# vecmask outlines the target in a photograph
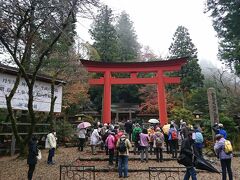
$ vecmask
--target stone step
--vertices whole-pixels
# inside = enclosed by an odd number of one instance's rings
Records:
[[[96,150],[97,153],[105,153],[105,150]],[[133,154],[134,152],[135,151],[131,150],[128,152]],[[167,153],[167,151],[165,150],[161,151],[164,153]],[[181,153],[179,152],[181,151],[177,150],[178,153]],[[148,152],[150,153],[150,149]],[[151,151],[154,152],[154,151],[155,150]],[[170,152],[169,154],[171,154]]]
[[[78,160],[83,161],[108,161],[109,159],[108,157],[104,158],[106,157],[102,158],[97,157],[85,158],[80,158],[82,157],[78,158]],[[127,160],[132,161],[140,161],[140,157],[129,157],[129,159]],[[163,161],[175,161],[178,159],[172,158],[164,158],[163,156]],[[154,160],[152,161],[156,161],[156,156],[155,158],[149,157],[148,160],[150,161]]]

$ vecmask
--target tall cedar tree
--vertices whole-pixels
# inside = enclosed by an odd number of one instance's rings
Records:
[[[123,11],[118,19],[116,26],[116,29],[119,40],[119,46],[120,52],[119,57],[120,61],[124,62],[129,61],[137,61],[135,60],[139,57],[140,51],[140,45],[137,41],[137,36],[135,32],[135,30],[133,26],[133,22],[130,19],[128,14],[124,11]]]
[[[94,40],[93,47],[97,50],[100,57],[101,61],[106,62],[112,62],[118,58],[119,57],[119,53],[117,33],[115,29],[113,24],[114,18],[112,12],[112,10],[107,6],[103,6],[99,11],[99,13],[93,23],[90,30],[89,31],[91,35],[93,40]]]
[[[133,23],[130,19],[129,15],[125,12],[123,11],[120,15],[117,20],[117,23],[115,27],[117,32],[118,37],[119,53],[118,61],[125,62],[127,62],[136,61],[139,56],[140,52],[140,46],[138,42],[137,41],[137,36],[134,28]],[[114,94],[113,99],[112,98],[113,103],[125,102],[130,103],[134,103],[132,102],[138,103],[140,99],[139,100],[138,91],[139,85],[114,85],[116,86],[112,86],[112,93]],[[118,77],[126,77],[129,75],[125,74],[120,74],[116,73],[115,76]]]
[[[220,40],[219,53],[219,54],[221,58],[231,69],[235,69],[236,74],[240,77],[240,32],[240,1],[238,0],[207,0],[206,7],[212,18],[214,28],[217,33]]]
[[[114,62],[119,61],[126,62],[138,57],[139,49],[140,47],[136,39],[137,38],[131,21],[130,21],[129,17],[126,13],[122,13],[117,22],[116,29],[113,24],[114,22],[114,18],[111,9],[106,6],[104,6],[100,11],[92,26],[90,32],[94,41],[93,46],[97,50],[100,57],[101,61],[108,62]],[[139,101],[138,94],[137,96],[138,88],[136,85],[127,86],[120,85],[112,86],[112,94],[115,94],[112,97],[112,102],[118,102],[122,101],[127,102],[134,102]],[[103,91],[102,87],[95,87],[90,89],[91,101],[97,104],[97,109],[100,110],[102,106],[101,99],[102,101],[102,91]],[[117,73],[112,75],[117,77],[122,76],[126,77],[126,75]]]
[[[40,69],[40,73],[48,75],[52,77],[51,80],[51,89],[52,105],[48,114],[47,118],[47,122],[51,124],[52,128],[54,125],[54,119],[53,115],[54,111],[54,105],[56,98],[54,94],[54,88],[56,79],[60,78],[64,79],[67,84],[64,88],[64,92],[66,92],[70,84],[73,85],[73,75],[71,78],[71,71],[75,70],[75,75],[74,73],[75,78],[78,71],[77,72],[76,67],[77,69],[76,62],[72,62],[77,60],[73,58],[75,54],[73,48],[74,42],[74,38],[76,34],[75,27],[75,22],[76,12],[72,12],[74,13],[74,15],[70,17],[69,24],[63,31],[63,35],[59,38],[58,42],[52,49],[51,54],[48,54],[46,59],[43,63],[42,67]],[[45,40],[47,44],[54,37],[55,33],[55,31],[46,31],[45,33],[46,38]],[[64,20],[64,13],[60,15],[60,19]],[[76,91],[71,91],[72,95],[76,97]],[[75,79],[75,84],[79,86],[79,79],[77,82]],[[79,98],[76,98],[75,101],[71,101],[74,103],[74,102],[79,100]],[[66,102],[63,101],[63,103],[66,107]],[[68,100],[70,99],[68,98],[63,98],[63,100],[67,99]],[[67,74],[68,76],[69,77],[65,78],[67,76],[63,74]],[[81,87],[80,89],[79,87],[79,93],[80,91]],[[69,93],[68,96],[69,97]]]
[[[111,9],[107,6],[103,6],[99,11],[97,16],[94,21],[89,31],[91,35],[93,40],[94,40],[93,47],[97,52],[100,61],[105,62],[112,62],[116,61],[117,57],[119,57],[119,54],[117,33],[115,29],[113,24],[114,20],[114,17]],[[89,90],[90,98],[91,102],[96,105],[96,110],[101,111],[102,107],[103,86],[94,86],[96,87],[91,87]],[[103,75],[97,74],[94,76],[101,76]],[[94,57],[91,53],[90,58]],[[95,60],[97,59],[92,59]]]
[[[187,64],[182,67],[180,71],[175,74],[181,77],[181,88],[185,91],[189,91],[196,88],[204,86],[203,85],[203,81],[204,77],[201,73],[201,69],[198,63],[197,52],[197,50],[192,42],[188,29],[182,26],[179,26],[174,34],[173,39],[173,41],[169,48],[169,57],[172,58],[188,57],[188,61]]]

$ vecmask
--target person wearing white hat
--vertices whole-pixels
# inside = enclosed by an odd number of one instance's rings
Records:
[[[224,138],[225,140],[227,137],[227,133],[225,129],[224,128],[223,124],[219,123],[220,124],[216,123],[212,126],[212,128],[216,135],[219,134],[221,134]]]
[[[223,124],[219,123],[221,124],[218,124],[219,128],[219,134],[220,134],[225,138],[223,139],[227,139],[227,133],[225,129],[224,128]]]

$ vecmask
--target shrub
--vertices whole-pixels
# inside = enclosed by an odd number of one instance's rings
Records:
[[[74,137],[74,133],[75,131],[73,125],[64,119],[61,119],[56,121],[56,130],[59,143],[60,142],[65,142],[72,139]]]

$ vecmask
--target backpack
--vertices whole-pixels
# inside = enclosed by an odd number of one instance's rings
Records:
[[[233,148],[230,141],[229,140],[225,140],[224,143],[224,152],[229,155],[230,154],[232,153],[233,149]]]
[[[155,142],[156,140],[155,144],[156,142],[156,147],[158,148],[162,146],[163,142],[160,136],[157,136]]]
[[[120,139],[119,145],[118,149],[120,153],[122,153],[126,152],[127,148],[126,146],[125,139],[124,140]]]
[[[195,135],[195,143],[203,143],[203,136],[201,132],[196,132]]]
[[[120,140],[120,138],[123,134],[123,132],[119,131],[115,136],[115,146],[118,140],[119,138]]]
[[[171,140],[175,140],[178,139],[177,131],[176,130],[172,130],[171,133]]]

